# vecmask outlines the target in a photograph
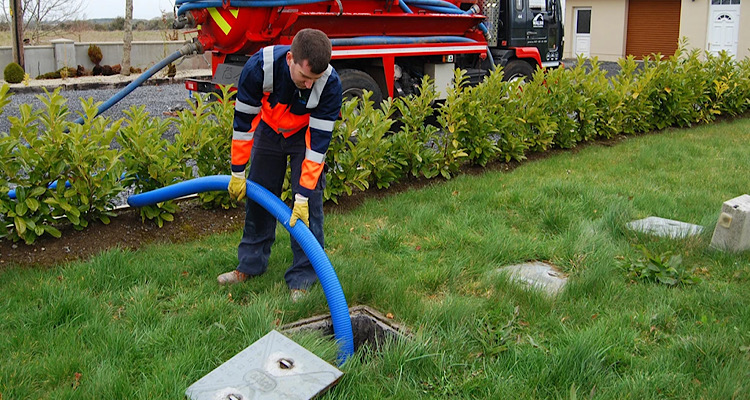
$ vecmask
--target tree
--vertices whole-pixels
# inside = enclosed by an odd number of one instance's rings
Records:
[[[123,58],[121,65],[121,75],[130,76],[131,60],[131,52],[133,36],[132,31],[133,0],[126,0],[125,4],[126,10],[125,10],[124,33]]]
[[[15,62],[23,68],[25,68],[25,61],[23,43],[23,26],[22,22],[23,18],[23,14],[20,10],[21,0],[11,0],[11,6],[10,8],[12,21],[11,21],[12,42],[13,40],[12,47],[13,61]]]
[[[83,6],[83,0],[21,0],[21,7],[24,24],[23,31],[28,34],[32,44],[38,43],[43,36],[56,32],[55,27],[59,25],[62,21],[72,20],[77,18]],[[3,0],[3,6],[2,8],[4,19],[11,22],[9,2],[13,0]]]

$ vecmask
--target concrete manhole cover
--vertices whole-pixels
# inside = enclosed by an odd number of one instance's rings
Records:
[[[702,226],[652,216],[647,218],[628,223],[627,227],[632,230],[645,233],[663,237],[678,238],[683,238],[700,234],[703,230]]]
[[[567,282],[568,277],[554,266],[543,262],[531,262],[522,264],[512,265],[500,268],[498,272],[507,273],[511,281],[536,289],[539,289],[552,296],[556,295],[562,291]]]

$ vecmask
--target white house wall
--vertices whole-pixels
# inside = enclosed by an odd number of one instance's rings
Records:
[[[592,57],[596,56],[602,61],[615,61],[622,57],[625,51],[625,45],[627,18],[627,2],[622,0],[567,0],[565,14],[566,23],[565,28],[565,39],[564,58],[573,58],[573,45],[575,38],[575,30],[574,22],[575,18],[574,9],[588,7],[592,9],[591,22],[591,37],[590,52]]]

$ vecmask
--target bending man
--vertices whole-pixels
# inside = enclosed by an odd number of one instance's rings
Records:
[[[233,199],[241,200],[246,194],[245,167],[250,159],[249,179],[280,197],[288,163],[291,168],[291,185],[295,201],[290,223],[293,227],[299,219],[308,226],[320,244],[324,246],[322,191],[325,185],[324,162],[335,121],[339,115],[342,101],[341,83],[337,73],[329,64],[331,56],[331,42],[322,31],[304,28],[295,36],[291,46],[271,46],[263,48],[249,59],[241,73],[235,107],[231,161],[232,176],[228,189]],[[246,203],[246,219],[242,238],[238,248],[238,265],[236,269],[218,276],[218,282],[223,285],[241,282],[266,272],[272,245],[275,239],[276,219],[258,204],[248,199]],[[314,269],[298,243],[291,237],[293,263],[284,275],[294,301],[317,280]]]

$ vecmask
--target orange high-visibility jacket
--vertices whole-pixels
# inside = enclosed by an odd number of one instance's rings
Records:
[[[244,171],[247,163],[250,159],[255,131],[262,124],[285,137],[289,137],[296,134],[305,134],[306,150],[300,178],[300,194],[308,197],[315,188],[323,170],[326,152],[329,146],[335,121],[339,115],[342,101],[342,89],[338,74],[330,65],[320,78],[316,80],[311,89],[298,89],[292,80],[286,60],[286,55],[291,46],[269,46],[262,49],[252,56],[245,65],[240,77],[235,106],[231,161],[233,173]]]

